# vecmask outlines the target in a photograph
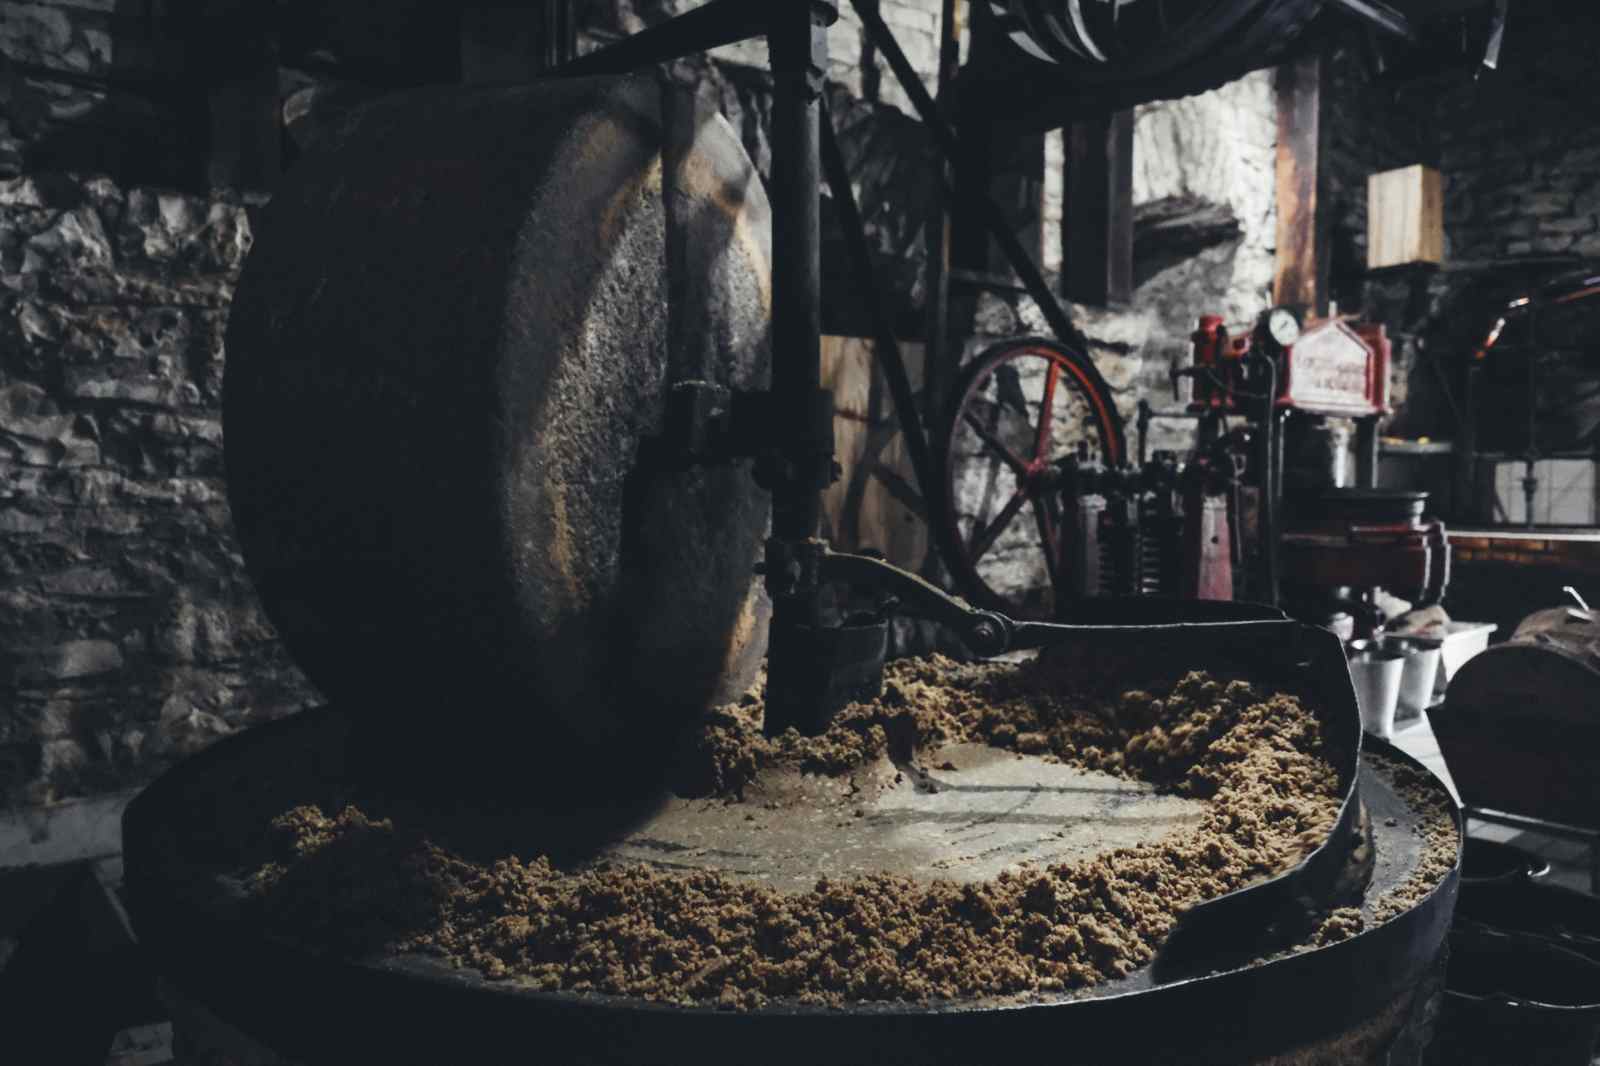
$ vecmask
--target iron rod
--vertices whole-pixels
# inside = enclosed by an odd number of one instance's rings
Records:
[[[789,470],[774,492],[774,535],[781,540],[800,541],[816,536],[821,514],[821,491],[827,487],[827,475],[813,469],[822,455],[831,465],[832,445],[831,424],[823,441],[811,408],[821,387],[821,333],[820,190],[821,178],[820,98],[827,54],[826,35],[808,5],[772,13],[769,35],[773,81],[771,199],[773,224],[772,329],[774,394],[791,399],[781,408],[780,444]]]
[[[980,220],[996,242],[1059,340],[1087,351],[1087,340],[1075,327],[1034,261],[1011,230],[1003,212],[989,195],[984,194],[974,197]],[[889,63],[899,83],[930,132],[935,145],[949,162],[955,161],[960,155],[959,141],[943,116],[872,0],[851,0],[866,32]]]
[[[924,425],[938,426],[944,415],[942,406],[949,342],[949,302],[951,274],[950,250],[952,238],[950,203],[941,191],[935,190],[925,242],[928,265],[923,407]],[[955,0],[942,0],[938,33],[940,48],[938,75],[934,100],[936,108],[942,109],[949,98],[949,89],[960,66],[960,37]],[[948,165],[943,159],[934,161],[942,175],[948,178]]]
[[[769,20],[778,17],[771,11],[776,0],[710,0],[706,4],[591,53],[563,64],[552,72],[553,76],[568,77],[626,74],[645,66],[761,36],[767,32]],[[805,0],[787,0],[784,6],[809,9],[811,5]]]
[[[936,490],[929,444],[895,331],[880,291],[860,212],[833,126],[830,109],[824,103],[821,130],[821,158],[846,242],[856,268],[856,278],[872,318],[875,334],[873,352],[886,380],[923,501],[931,501]]]

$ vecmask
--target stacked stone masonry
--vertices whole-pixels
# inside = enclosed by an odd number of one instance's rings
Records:
[[[78,154],[82,169],[60,169],[54,153],[78,133],[84,146],[139,134],[138,122],[114,118],[124,100],[89,85],[10,75],[0,68],[0,806],[38,803],[138,786],[172,761],[239,727],[296,710],[315,696],[281,649],[254,598],[231,535],[224,493],[220,409],[224,326],[234,281],[251,244],[250,206],[237,193],[188,191],[140,181],[140,166],[114,175],[92,165],[110,157]],[[113,4],[74,0],[70,3],[0,5],[0,54],[8,61],[98,77],[111,70]],[[178,117],[150,99],[130,100],[142,120],[174,137]],[[144,157],[161,166],[162,137],[154,136]]]
[[[0,717],[0,775],[13,799],[40,801],[139,782],[167,761],[245,723],[297,709],[311,693],[287,661],[255,603],[231,540],[222,482],[220,399],[223,331],[231,285],[251,241],[246,207],[228,198],[118,185],[108,178],[25,175],[0,182],[0,578],[0,644],[4,647],[6,706]]]
[[[1462,362],[1487,332],[1499,306],[1541,279],[1600,258],[1600,127],[1594,108],[1600,81],[1594,58],[1600,46],[1600,9],[1553,0],[1530,0],[1516,5],[1499,71],[1474,74],[1463,68],[1397,83],[1373,82],[1359,49],[1351,48],[1334,57],[1325,116],[1328,130],[1322,192],[1331,225],[1331,291],[1343,311],[1358,311],[1387,324],[1397,344],[1392,393],[1398,409],[1387,430],[1398,436],[1452,439],[1459,430],[1440,381],[1456,379]],[[1444,178],[1445,259],[1440,268],[1402,268],[1374,275],[1366,273],[1366,174],[1418,163],[1438,167]]]

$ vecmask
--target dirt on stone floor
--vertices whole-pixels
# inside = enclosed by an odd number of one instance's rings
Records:
[[[1342,795],[1317,718],[1296,696],[1195,672],[1141,686],[1084,684],[1082,663],[1047,655],[1026,664],[961,664],[937,657],[890,663],[882,697],[846,708],[822,737],[763,736],[758,695],[712,712],[682,746],[676,763],[678,792],[735,804],[764,771],[774,768],[846,776],[887,756],[911,759],[951,742],[978,742],[1146,782],[1209,805],[1201,827],[1078,862],[1010,871],[981,884],[927,883],[888,874],[819,881],[808,892],[786,893],[728,876],[628,864],[561,870],[546,857],[469,861],[444,840],[352,806],[299,806],[271,820],[272,859],[246,873],[253,914],[274,934],[352,956],[419,951],[540,989],[587,991],[751,1010],[775,1000],[815,1004],[1021,996],[1080,988],[1126,974],[1150,961],[1183,910],[1294,865],[1323,841],[1338,815]]]

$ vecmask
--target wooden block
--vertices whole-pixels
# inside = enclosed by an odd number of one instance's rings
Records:
[[[1443,208],[1441,175],[1436,169],[1420,165],[1370,175],[1368,186],[1368,268],[1372,270],[1417,263],[1439,264],[1443,259]]]

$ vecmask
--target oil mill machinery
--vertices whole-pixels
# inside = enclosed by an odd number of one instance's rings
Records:
[[[1378,417],[1386,411],[1389,344],[1380,327],[1318,324],[1294,351],[1301,321],[1279,308],[1233,337],[1215,316],[1202,316],[1189,371],[1201,396],[1185,411],[1161,413],[1141,404],[1136,458],[1109,386],[1085,354],[1090,347],[978,181],[967,180],[952,193],[980,225],[1054,335],[1001,341],[972,359],[953,380],[926,447],[906,388],[896,388],[898,359],[891,330],[880,313],[874,340],[930,513],[934,541],[955,588],[975,604],[1033,618],[1052,618],[1083,597],[1141,595],[1288,602],[1302,615],[1320,620],[1345,607],[1373,621],[1368,591],[1382,583],[1423,604],[1440,599],[1448,579],[1448,547],[1442,526],[1420,520],[1419,500],[1376,491]],[[940,113],[869,10],[862,20],[947,159],[957,133],[986,144],[992,127],[1021,134],[1060,126],[1062,120],[1209,88],[1248,70],[1291,59],[1351,26],[1421,53],[1450,36],[1465,50],[1459,61],[1496,65],[1505,6],[1464,3],[1098,4],[993,0],[972,8],[972,62],[950,80],[954,101]],[[1285,501],[1284,430],[1291,414],[1354,419],[1358,430],[1356,486],[1325,470],[1307,486],[1292,467]],[[1145,453],[1144,438],[1152,417],[1198,418],[1200,445],[1189,460]],[[928,366],[939,369],[950,276],[936,255],[931,266]],[[1217,431],[1229,418],[1255,423],[1230,434]],[[857,251],[856,276],[871,278],[864,250]]]
[[[1397,914],[1331,947],[1303,943],[1305,916],[1337,899],[1365,908],[1418,871],[1420,810],[1371,760],[1423,769],[1362,734],[1341,646],[1335,637],[1253,604],[1085,603],[1068,622],[1031,622],[974,606],[877,559],[834,552],[816,538],[820,493],[832,475],[831,409],[818,380],[818,185],[829,154],[819,99],[832,2],[752,4],[719,0],[562,68],[558,79],[518,86],[418,90],[365,109],[326,154],[307,158],[267,208],[230,320],[226,418],[230,495],[242,546],[269,615],[330,704],[222,742],[168,774],[130,806],[125,825],[129,908],[176,1007],[294,1061],[451,1061],[539,1042],[579,1062],[800,1061],[970,1062],[1018,1041],[1058,1044],[1063,1031],[1090,1062],[1113,1040],[1129,1061],[1273,1061],[1297,1048],[1415,1044],[1456,893],[1453,868]],[[977,655],[1064,645],[1092,664],[1164,657],[1235,670],[1314,695],[1344,796],[1335,828],[1299,866],[1189,910],[1153,964],[1086,992],[1011,1002],[869,1004],[845,1009],[786,1004],[742,1013],[520,987],[415,957],[337,958],[261,934],[225,889],[244,828],[341,781],[376,781],[408,792],[521,854],[634,856],[665,838],[677,864],[735,874],[751,863],[785,878],[827,874],[826,825],[789,849],[662,796],[663,750],[710,705],[744,689],[767,652],[767,728],[819,732],[835,708],[880,686],[885,623],[836,615],[824,591],[839,583],[880,593],[898,609],[952,626]],[[720,117],[638,67],[753,36],[769,41],[775,89],[770,193]],[[1039,794],[1006,759],[976,770],[954,800],[1029,857],[1060,857],[1057,826],[1080,825],[1093,851],[1115,838],[1117,806],[1088,806],[1072,780],[1040,797],[1044,820],[981,797]],[[894,849],[897,819],[948,824],[929,798],[895,793],[910,809],[851,828],[891,871],[933,877],[924,856]]]
[[[1122,460],[1127,448],[1111,395],[1081,373],[1082,357],[1041,343],[1002,343],[969,364],[958,381],[938,449],[945,458],[946,485],[938,518],[954,546],[949,567],[963,593],[995,609],[1047,615],[1088,596],[1148,596],[1285,603],[1297,617],[1320,621],[1341,610],[1360,613],[1370,628],[1379,621],[1365,595],[1381,586],[1425,606],[1440,601],[1449,581],[1449,545],[1442,522],[1424,517],[1425,494],[1377,489],[1377,420],[1388,411],[1390,344],[1383,326],[1329,318],[1304,329],[1290,310],[1278,307],[1235,335],[1217,315],[1200,316],[1188,367],[1171,372],[1175,399],[1181,378],[1193,382],[1186,407],[1159,411],[1143,400],[1138,409],[1136,461]],[[980,564],[1026,506],[1037,512],[1037,538],[1028,544],[1049,582],[1002,588]],[[1196,421],[1196,448],[1184,462],[1172,453],[1147,454],[1147,430],[1157,418]],[[1327,418],[1355,421],[1357,485],[1348,485],[1346,439],[1326,432]],[[1064,441],[1054,427],[1076,413],[1056,398],[1072,380],[1088,400]],[[990,500],[958,505],[980,477]],[[967,506],[976,511],[969,537],[959,529]],[[1074,430],[1084,427],[1101,446],[1096,454]],[[1041,587],[1053,597],[1029,602]]]

